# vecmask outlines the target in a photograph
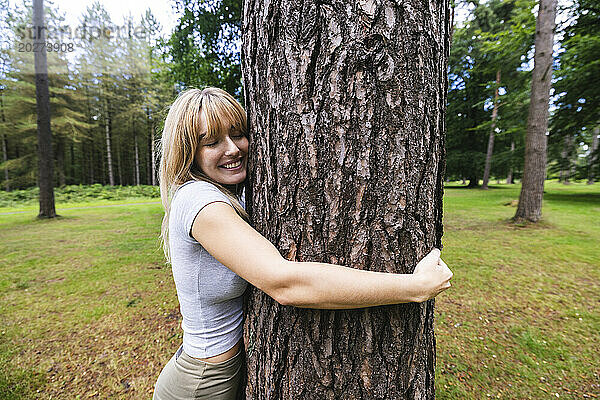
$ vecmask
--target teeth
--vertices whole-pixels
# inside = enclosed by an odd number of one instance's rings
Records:
[[[231,169],[236,168],[241,165],[241,160],[239,160],[236,162],[224,165],[222,166],[227,169]]]

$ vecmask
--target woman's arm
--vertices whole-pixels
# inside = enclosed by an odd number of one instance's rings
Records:
[[[421,302],[433,297],[450,286],[449,281],[453,275],[440,258],[440,250],[434,250],[419,262],[413,274],[393,274],[360,270],[331,264],[310,262],[293,262],[284,259],[273,245],[237,215],[231,206],[222,202],[215,202],[204,207],[195,218],[192,228],[192,235],[211,255],[238,275],[266,293],[281,304],[302,307],[329,309],[345,309],[411,302]]]

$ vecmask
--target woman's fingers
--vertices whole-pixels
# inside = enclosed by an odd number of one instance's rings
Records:
[[[453,277],[453,273],[452,272],[444,261],[440,258],[439,261],[438,265],[440,265],[449,276],[448,275],[448,280],[452,278]]]

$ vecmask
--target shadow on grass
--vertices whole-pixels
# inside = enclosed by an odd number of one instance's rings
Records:
[[[446,185],[445,184],[444,189],[468,189],[481,190],[481,185],[477,186],[459,185]],[[497,186],[493,185],[489,185],[487,189],[492,190],[502,189],[500,190],[512,189],[516,186],[512,185],[511,186],[507,185]]]
[[[600,193],[544,193],[544,200],[556,202],[574,203],[579,205],[582,203],[588,203],[595,206],[600,205]]]
[[[517,230],[539,230],[556,229],[557,227],[556,225],[552,224],[547,221],[543,219],[537,222],[533,222],[521,219],[516,221],[513,216],[510,218],[500,220],[500,225],[506,228]]]

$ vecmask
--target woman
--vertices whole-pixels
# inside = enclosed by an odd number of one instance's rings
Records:
[[[156,384],[154,399],[235,399],[243,370],[242,333],[242,295],[249,283],[262,290],[281,304],[322,309],[347,309],[408,302],[420,302],[432,298],[449,287],[452,273],[441,259],[439,250],[435,249],[419,262],[412,274],[394,274],[365,271],[331,264],[312,262],[293,262],[284,259],[276,248],[249,225],[244,206],[243,184],[247,175],[248,147],[246,114],[234,98],[220,89],[208,88],[203,90],[192,89],[182,93],[170,108],[163,131],[160,176],[161,197],[165,212],[162,229],[163,244],[167,260],[171,262],[182,316],[183,344],[163,369]]]

